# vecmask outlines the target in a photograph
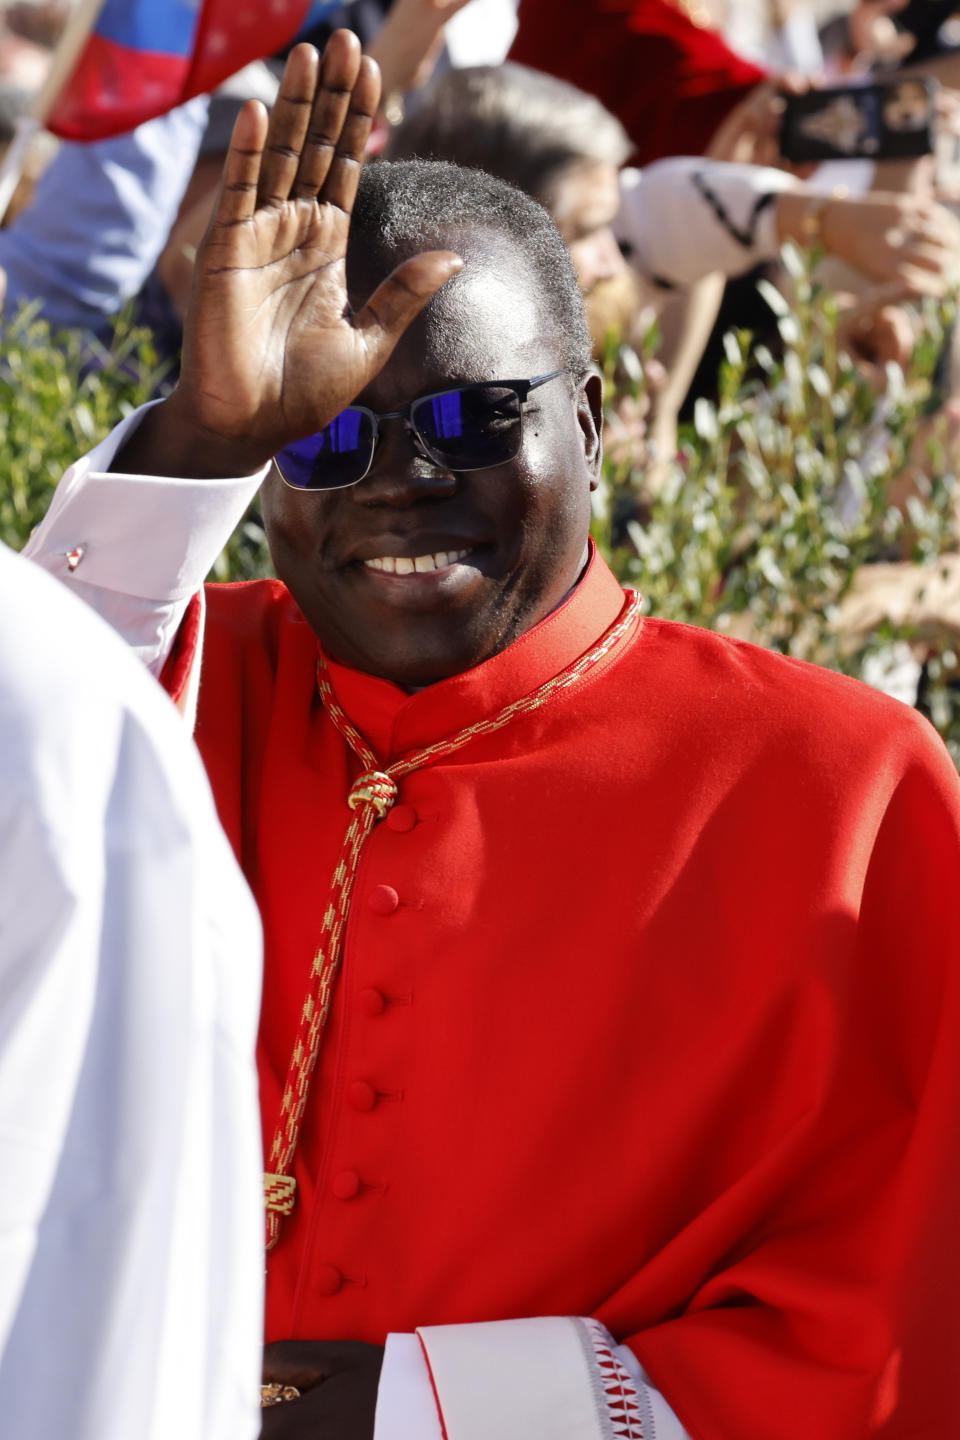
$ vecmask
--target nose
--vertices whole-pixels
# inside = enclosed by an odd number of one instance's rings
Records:
[[[429,458],[407,419],[402,416],[379,421],[379,433],[371,467],[364,479],[352,488],[351,496],[357,503],[368,505],[384,504],[404,508],[424,499],[441,499],[455,494],[459,484],[455,473]]]
[[[613,278],[626,268],[624,257],[610,227],[604,226],[570,245],[570,253],[582,291],[587,291],[599,282]]]

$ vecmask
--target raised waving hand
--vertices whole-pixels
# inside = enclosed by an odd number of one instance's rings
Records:
[[[214,215],[197,257],[193,293],[186,321],[181,379],[173,396],[149,415],[118,458],[117,468],[158,474],[206,476],[252,473],[281,447],[322,427],[357,395],[381,368],[407,326],[462,262],[451,252],[427,252],[403,262],[353,314],[347,301],[345,259],[351,213],[368,136],[380,97],[379,71],[350,31],[334,33],[321,60],[313,46],[299,45],[291,54],[270,121],[259,101],[248,102],[237,119]]]

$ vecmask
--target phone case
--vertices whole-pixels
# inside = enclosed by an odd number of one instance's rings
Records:
[[[926,79],[906,78],[879,84],[812,90],[801,96],[787,96],[780,137],[781,153],[789,162],[800,163],[840,159],[873,159],[912,158],[933,152],[935,86]]]

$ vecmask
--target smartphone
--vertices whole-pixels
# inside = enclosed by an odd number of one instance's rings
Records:
[[[902,78],[871,84],[856,84],[808,91],[802,95],[784,95],[785,108],[781,124],[780,147],[783,157],[794,164],[841,159],[908,159],[932,153],[934,146],[936,81],[926,78]]]

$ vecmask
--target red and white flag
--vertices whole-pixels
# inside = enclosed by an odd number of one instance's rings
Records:
[[[87,141],[124,133],[197,95],[211,91],[245,65],[284,48],[342,5],[336,0],[109,0],[84,8],[94,16],[84,35],[73,35],[72,45],[76,60],[42,120],[47,129],[66,139]]]

